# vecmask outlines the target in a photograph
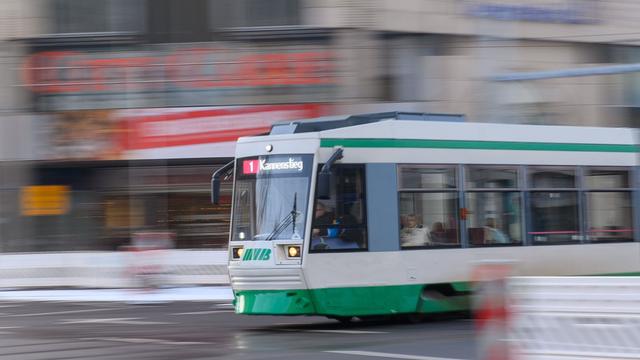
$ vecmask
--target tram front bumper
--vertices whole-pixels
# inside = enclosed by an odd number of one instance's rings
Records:
[[[316,313],[308,290],[240,290],[234,292],[234,300],[235,312],[239,314],[258,315],[311,315]]]

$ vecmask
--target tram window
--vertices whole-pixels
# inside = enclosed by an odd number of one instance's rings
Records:
[[[466,172],[466,188],[474,188],[486,189],[493,188],[515,188],[518,186],[517,177],[517,169],[503,168],[492,168],[469,166]]]
[[[412,248],[435,247],[460,246],[457,217],[458,201],[457,193],[453,192],[400,192],[400,216],[401,228],[400,233],[401,245],[402,249]]]
[[[413,166],[403,165],[400,169],[400,188],[405,189],[449,189],[456,188],[456,184],[455,169],[452,167],[443,168],[424,166]]]
[[[466,193],[467,220],[469,241],[471,246],[500,245],[521,244],[521,234],[522,219],[521,212],[521,198],[520,193],[511,191],[506,191],[502,192],[470,192]]]
[[[631,202],[631,192],[617,191],[619,192],[587,192],[588,220],[588,236],[590,241],[595,242],[618,241],[633,241],[633,228]]]
[[[576,178],[575,169],[571,168],[556,168],[552,167],[546,168],[540,168],[530,167],[529,172],[530,180],[532,188],[576,188]]]
[[[539,244],[566,242],[580,242],[579,227],[579,222],[577,196],[577,192],[571,191],[536,191],[530,193],[531,205],[532,227],[529,232],[533,239],[534,243]]]
[[[602,189],[625,188],[629,188],[629,172],[625,170],[613,169],[588,169],[585,178],[585,184],[588,189]]]
[[[589,191],[585,193],[587,209],[586,213],[588,226],[586,231],[588,238],[591,242],[624,241],[633,241],[633,227],[631,201],[631,191],[623,191],[630,188],[630,172],[624,169],[616,168],[586,168],[585,173],[585,185]]]
[[[236,182],[235,209],[241,208],[250,210],[248,211],[242,211],[235,214],[233,225],[234,228],[232,233],[233,235],[232,240],[251,240],[251,234],[255,234],[255,226],[253,217],[251,215],[255,210],[255,204],[253,187],[251,183],[241,182]]]
[[[331,181],[331,194],[329,199],[315,199],[315,210],[312,228],[310,251],[315,252],[354,250],[367,250],[366,219],[364,167],[360,165],[340,165],[333,166],[333,175]]]

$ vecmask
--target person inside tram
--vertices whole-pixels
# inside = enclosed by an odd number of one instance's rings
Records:
[[[361,222],[351,213],[352,205],[345,205],[344,210],[344,214],[335,220],[337,225],[338,225],[339,229],[338,237],[348,243],[352,244],[353,247],[365,248],[364,240],[364,236],[363,231],[361,227]]]
[[[319,201],[315,204],[315,208],[312,233],[313,237],[327,236],[330,235],[328,230],[330,225],[334,224],[335,220],[335,216],[332,212],[328,211],[327,206],[323,202]]]
[[[316,205],[315,209],[312,233],[312,249],[323,250],[329,248],[360,248],[364,247],[364,239],[362,231],[356,218],[347,212],[343,216],[337,217],[328,209],[327,205],[322,202],[318,201]]]
[[[484,228],[485,232],[485,242],[487,243],[502,244],[506,244],[510,242],[509,237],[496,226],[496,219],[492,217],[486,218],[486,223]]]
[[[403,227],[400,232],[401,246],[404,247],[410,247],[423,246],[427,245],[431,243],[431,237],[429,228],[419,224],[417,216],[414,214],[410,214],[404,217],[404,222]]]
[[[430,233],[431,239],[434,243],[438,243],[443,244],[448,242],[447,234],[446,231],[445,227],[443,223],[438,221],[433,224]]]

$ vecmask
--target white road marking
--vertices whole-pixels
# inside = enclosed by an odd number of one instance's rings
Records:
[[[151,344],[174,345],[193,345],[212,344],[207,342],[177,341],[163,340],[159,339],[137,338],[125,338],[109,337],[104,338],[85,338],[82,340],[99,341],[110,341],[115,342],[136,343]]]
[[[10,308],[23,306],[23,304],[0,304],[0,308]]]
[[[4,326],[2,327],[0,327],[0,334],[3,335],[8,335],[13,333],[10,331],[5,331],[8,330],[19,329],[22,327]]]
[[[463,360],[461,359],[448,358],[436,357],[425,356],[413,355],[399,354],[391,353],[375,352],[369,351],[326,351],[324,352],[349,355],[353,355],[375,357],[388,358],[395,359],[418,360]]]
[[[374,331],[352,330],[303,330],[304,332],[323,333],[330,333],[349,334],[386,334],[389,332]]]
[[[616,328],[627,327],[631,327],[634,325],[630,324],[575,324],[573,325],[579,327],[598,328]]]
[[[217,304],[216,307],[233,307],[235,306],[231,303],[225,303],[221,304]]]
[[[74,310],[64,311],[52,312],[40,313],[20,314],[16,314],[8,315],[5,317],[21,317],[36,316],[55,315],[64,314],[79,313],[92,312],[107,311],[120,309],[122,308],[101,308],[99,309],[90,309]]]
[[[167,322],[145,321],[137,320],[141,318],[105,318],[101,319],[68,319],[60,321],[61,324],[95,324],[99,323],[106,324],[115,324],[138,325],[142,325],[165,324],[172,324]]]
[[[207,310],[207,311],[187,312],[177,313],[173,313],[169,315],[187,315],[206,314],[225,313],[232,313],[235,311],[231,310]]]

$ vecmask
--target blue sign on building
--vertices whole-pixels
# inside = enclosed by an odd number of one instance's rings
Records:
[[[566,0],[551,4],[529,5],[514,4],[473,2],[467,6],[467,13],[472,16],[479,17],[510,21],[525,21],[555,23],[578,24],[592,24],[598,22],[597,13],[597,0]]]

